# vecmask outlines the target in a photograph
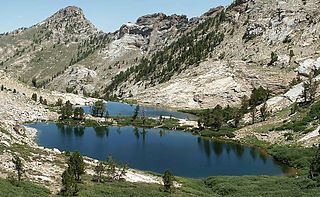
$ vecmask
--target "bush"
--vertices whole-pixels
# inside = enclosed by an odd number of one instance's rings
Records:
[[[305,170],[309,170],[309,167],[316,152],[316,148],[305,148],[297,146],[290,146],[292,147],[286,146],[285,146],[276,145],[272,146],[267,149],[268,153],[272,155],[275,159],[292,167],[299,168]]]
[[[223,196],[228,195],[234,193],[238,192],[237,191],[236,187],[229,183],[220,183],[216,185],[213,188],[213,189],[215,192],[216,193]]]
[[[19,186],[20,184],[20,183],[17,178],[16,178],[14,174],[9,174],[6,179],[6,180],[12,184],[14,186]]]
[[[172,173],[168,170],[167,169],[164,173],[163,177],[162,178],[163,182],[163,186],[162,190],[165,192],[169,192],[170,193],[174,191],[174,182],[175,178]]]

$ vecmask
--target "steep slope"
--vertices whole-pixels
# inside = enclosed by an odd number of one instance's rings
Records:
[[[87,57],[78,62],[68,69],[61,75],[56,78],[45,87],[55,90],[67,90],[71,92],[82,93],[88,95],[96,92],[101,94],[102,91],[115,75],[130,68],[139,62],[141,58],[145,58],[148,57],[164,46],[171,42],[174,37],[188,27],[188,19],[184,16],[180,16],[176,15],[168,16],[162,13],[155,14],[143,16],[137,19],[136,23],[128,23],[122,26],[119,30],[112,34],[110,34],[110,43],[107,44],[94,52]]]
[[[52,16],[42,22],[35,25],[29,28],[23,28],[10,33],[7,33],[0,36],[0,64],[2,69],[14,76],[25,82],[30,83],[33,78],[37,79],[37,86],[40,86],[65,70],[70,65],[74,62],[79,60],[83,56],[90,52],[84,51],[88,42],[92,45],[97,44],[92,42],[92,40],[96,39],[103,43],[105,35],[97,30],[84,16],[82,10],[76,7],[67,7],[67,8],[60,10]]]
[[[221,7],[211,10],[193,21],[186,32],[176,39],[172,44],[156,53],[146,61],[141,62],[138,66],[116,76],[106,90],[106,94],[115,94],[121,97],[131,97],[142,102],[159,103],[167,106],[196,108],[203,107],[212,107],[219,103],[225,105],[229,104],[233,105],[239,103],[240,97],[249,94],[252,88],[260,85],[272,90],[275,95],[283,92],[288,88],[289,84],[296,76],[295,69],[307,59],[318,57],[319,38],[317,32],[320,28],[318,13],[319,1],[306,2],[293,0],[283,1],[274,0],[270,1],[262,0],[253,1],[247,0],[240,0],[225,8]]]

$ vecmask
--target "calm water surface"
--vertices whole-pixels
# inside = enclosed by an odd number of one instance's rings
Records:
[[[140,106],[140,108],[139,115],[143,115],[142,114],[143,109],[145,113],[145,116],[149,117],[170,116],[181,119],[188,119],[192,120],[196,119],[196,116],[189,114],[175,111],[171,110],[158,108],[154,107],[144,106]],[[108,111],[110,116],[132,116],[134,111],[136,107],[136,105],[131,105],[129,104],[116,102],[108,101],[106,105],[106,107]],[[86,106],[84,107],[85,113],[89,113],[92,111],[91,110],[90,106]]]
[[[130,167],[133,168],[161,173],[168,169],[172,170],[175,175],[196,178],[206,177],[216,175],[281,175],[286,172],[288,168],[277,163],[272,158],[261,153],[257,149],[235,144],[218,142],[204,139],[193,135],[189,133],[159,129],[139,129],[131,127],[98,127],[94,128],[90,127],[76,127],[61,125],[53,123],[34,123],[27,125],[39,130],[38,137],[38,144],[45,147],[52,148],[57,148],[61,151],[78,151],[87,156],[101,160],[105,160],[108,154],[112,154],[115,159],[122,162],[128,162]]]

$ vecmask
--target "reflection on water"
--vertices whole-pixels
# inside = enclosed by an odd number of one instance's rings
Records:
[[[176,111],[162,109],[154,107],[140,107],[139,116],[143,114],[148,117],[149,117],[170,116],[181,119],[188,119],[193,120],[197,119],[196,116],[190,114],[178,112]],[[134,111],[136,107],[136,105],[132,105],[124,103],[114,102],[108,101],[106,107],[110,116],[132,116]],[[89,113],[92,111],[91,110],[90,106],[83,107],[85,113]]]
[[[246,147],[240,144],[232,143],[228,143],[217,141],[212,141],[205,138],[199,137],[197,137],[197,141],[198,143],[199,149],[207,155],[207,157],[211,157],[211,153],[217,156],[219,156],[225,151],[227,155],[234,154],[238,157],[241,158],[245,153],[245,149],[249,149],[250,154],[252,159],[254,160],[255,159],[257,154],[259,154],[263,160],[265,160],[266,155],[263,154],[259,152],[258,153],[258,149],[251,147]]]
[[[69,126],[58,124],[35,123],[28,125],[39,130],[38,139],[38,143],[43,146],[51,148],[57,148],[62,151],[79,151],[84,155],[92,157],[97,159],[104,160],[108,154],[112,154],[114,158],[122,162],[128,162],[130,167],[134,168],[162,173],[166,169],[171,169],[177,175],[191,177],[204,177],[216,175],[280,175],[287,172],[288,168],[280,165],[270,157],[262,153],[257,149],[251,147],[247,147],[237,144],[213,141],[193,135],[189,133],[159,129],[148,129],[134,128],[129,126],[125,127],[95,127]]]

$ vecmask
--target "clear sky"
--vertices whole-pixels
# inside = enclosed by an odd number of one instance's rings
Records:
[[[162,12],[166,14],[173,14],[173,13],[186,15],[190,18],[195,16],[199,16],[211,8],[221,5],[229,5],[234,0],[0,0],[0,33],[14,30],[20,27],[29,27],[45,19],[53,14],[60,9],[72,5],[82,8],[86,17],[98,28],[106,32],[112,32],[118,29],[123,24],[129,22],[134,22],[140,16],[151,13]]]

